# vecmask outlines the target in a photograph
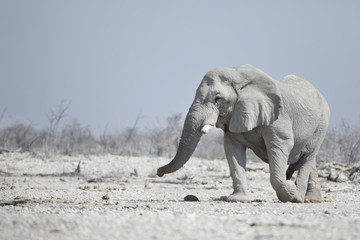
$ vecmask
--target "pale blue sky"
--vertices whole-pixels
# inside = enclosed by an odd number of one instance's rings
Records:
[[[47,114],[62,101],[72,102],[67,115],[79,119],[83,124],[88,125],[96,132],[101,132],[107,124],[110,129],[121,129],[132,126],[137,116],[141,115],[139,126],[146,129],[164,123],[165,118],[173,113],[179,112],[185,115],[193,99],[196,88],[207,71],[217,67],[231,67],[248,63],[263,70],[277,80],[288,74],[296,74],[310,81],[321,91],[328,101],[332,112],[332,124],[339,124],[342,120],[359,125],[360,121],[360,87],[359,71],[360,67],[360,1],[166,1],[48,1],[14,1],[0,0],[0,112],[6,108],[6,114],[0,125],[13,121],[20,120],[42,128],[48,123]]]

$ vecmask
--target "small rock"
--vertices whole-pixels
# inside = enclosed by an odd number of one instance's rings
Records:
[[[192,195],[188,195],[184,197],[184,201],[199,201],[199,200],[196,196]]]
[[[350,178],[351,181],[355,183],[360,183],[360,169],[359,171],[351,173]]]
[[[108,194],[105,195],[101,198],[104,200],[109,200],[110,198]]]
[[[341,172],[336,179],[336,182],[343,183],[341,182],[345,182],[349,179],[348,178],[345,174]]]
[[[318,176],[324,178],[329,178],[330,174],[330,170],[326,169],[322,169],[318,170]]]
[[[330,169],[330,173],[328,177],[328,180],[332,181],[336,181],[336,180],[338,176],[338,174],[336,170],[332,168]]]
[[[89,183],[94,183],[103,182],[103,179],[99,178],[94,178],[87,181]]]
[[[133,176],[138,177],[139,176],[138,173],[137,169],[133,169],[135,170],[131,173],[130,172],[130,176]]]

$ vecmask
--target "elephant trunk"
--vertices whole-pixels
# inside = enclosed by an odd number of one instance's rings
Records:
[[[190,111],[186,117],[184,126],[179,145],[177,152],[173,160],[165,166],[161,167],[157,170],[157,174],[160,178],[165,174],[171,173],[176,171],[184,165],[189,159],[195,150],[198,143],[203,133],[205,133],[208,131],[208,127],[201,129],[205,127],[200,125],[204,123],[198,119],[200,119],[198,115],[195,111]]]

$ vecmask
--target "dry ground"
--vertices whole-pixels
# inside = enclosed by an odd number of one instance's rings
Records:
[[[229,203],[217,200],[219,197],[230,194],[232,189],[226,160],[213,160],[191,159],[180,171],[162,178],[156,177],[156,169],[170,160],[165,158],[105,156],[46,156],[28,153],[2,153],[0,159],[0,239],[360,239],[360,186],[350,182],[338,183],[321,178],[324,202],[319,204],[308,203],[300,204],[279,202],[269,183],[268,165],[261,163],[248,163],[249,188],[253,202],[249,203]],[[184,197],[189,194],[197,196],[200,202],[184,202]],[[73,173],[81,159],[80,173]]]

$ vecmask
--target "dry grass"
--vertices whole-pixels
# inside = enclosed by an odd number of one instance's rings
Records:
[[[95,154],[99,155],[108,154],[112,154],[126,156],[160,156],[171,157],[175,154],[181,133],[183,121],[181,114],[175,114],[167,118],[165,126],[160,126],[145,130],[140,131],[138,126],[139,118],[135,121],[133,126],[121,131],[109,132],[105,129],[103,133],[99,136],[94,136],[90,127],[84,125],[77,119],[71,119],[66,122],[62,119],[67,108],[62,107],[57,111],[53,111],[51,117],[49,117],[49,127],[42,130],[35,130],[32,125],[19,122],[0,128],[0,151],[18,151],[22,152],[27,151],[51,153],[70,155],[83,154]],[[343,122],[341,125],[335,126],[329,129],[318,156],[318,160],[325,162],[339,162],[348,164],[352,164],[360,162],[360,128]],[[224,158],[223,143],[223,134],[221,130],[213,129],[207,134],[203,136],[193,156],[208,159],[215,159]],[[256,159],[255,155],[251,154],[251,159]],[[60,123],[64,121],[64,125]]]

